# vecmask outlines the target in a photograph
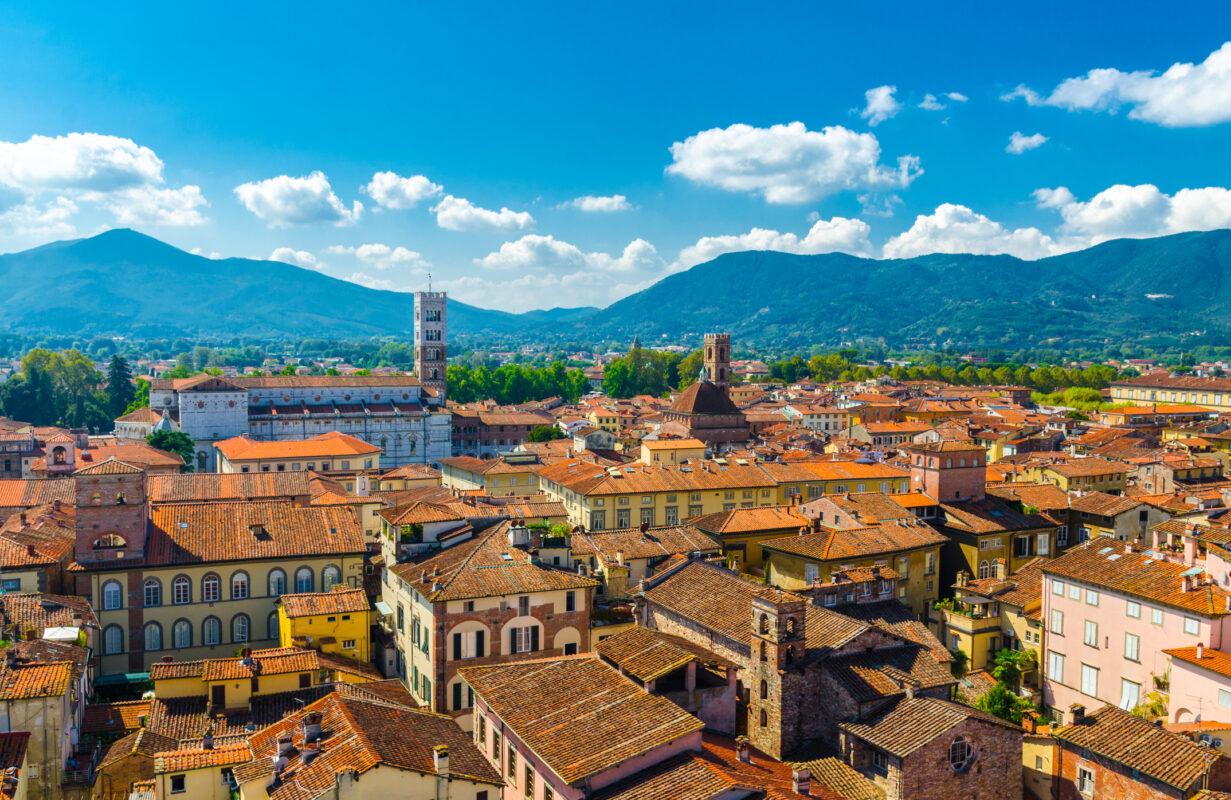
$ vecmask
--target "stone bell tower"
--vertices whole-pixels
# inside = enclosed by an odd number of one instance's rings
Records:
[[[422,387],[431,389],[437,394],[440,406],[444,405],[446,394],[447,345],[446,340],[446,292],[414,292],[414,349],[415,371]]]
[[[730,334],[710,333],[704,336],[703,364],[708,374],[709,381],[725,389],[729,388],[730,380]]]
[[[752,597],[752,645],[747,726],[747,734],[753,745],[764,752],[778,758],[800,744],[799,708],[784,708],[783,697],[792,695],[791,689],[784,690],[784,683],[799,678],[806,655],[806,599],[789,593],[771,589]]]

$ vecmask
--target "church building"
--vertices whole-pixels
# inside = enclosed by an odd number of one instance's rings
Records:
[[[684,427],[686,438],[694,438],[711,445],[743,443],[752,438],[745,416],[729,397],[730,367],[730,335],[711,333],[704,336],[703,366],[699,379],[678,395],[669,409],[663,412],[664,421],[678,423]]]

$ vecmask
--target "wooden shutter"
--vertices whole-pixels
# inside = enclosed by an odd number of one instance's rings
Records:
[[[518,628],[512,627],[510,630],[510,647],[508,652],[511,654],[517,652],[517,642]]]
[[[539,626],[535,626],[531,628],[531,651],[534,652],[538,651],[540,647],[539,634]]]
[[[462,633],[453,633],[453,660],[459,660],[462,658]]]
[[[484,646],[484,637],[485,633],[482,629],[475,633],[475,657],[480,658],[485,657]]]
[[[454,684],[452,688],[453,704],[453,710],[460,710],[462,707],[462,685],[460,682]]]

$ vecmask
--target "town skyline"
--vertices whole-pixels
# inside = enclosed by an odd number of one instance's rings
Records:
[[[1205,26],[1184,15],[1161,21],[1130,5],[1113,36],[1097,11],[1065,8],[1066,26],[981,15],[959,24],[898,7],[888,16],[778,6],[753,21],[721,5],[699,26],[678,9],[647,29],[636,10],[547,15],[543,8],[513,13],[490,7],[465,25],[448,9],[385,11],[372,18],[336,15],[327,55],[299,45],[319,34],[320,14],[284,21],[271,9],[224,33],[225,14],[66,15],[56,10],[8,6],[0,101],[11,110],[0,123],[0,249],[6,252],[114,227],[133,227],[200,254],[284,260],[369,286],[405,290],[425,288],[429,270],[437,287],[470,304],[519,311],[553,305],[606,305],[667,275],[729,251],[844,252],[879,258],[939,252],[1007,253],[1033,259],[1121,236],[1148,236],[1231,225],[1224,146],[1231,48],[1217,32],[1226,10],[1207,3]],[[41,64],[33,78],[21,65]]]

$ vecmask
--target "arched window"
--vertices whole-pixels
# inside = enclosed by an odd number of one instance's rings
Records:
[[[280,596],[286,592],[286,575],[284,571],[280,569],[273,569],[269,574],[268,582],[269,586],[269,595],[272,597]]]
[[[116,496],[116,505],[126,505],[126,496],[124,492],[118,492]]]
[[[156,651],[162,649],[162,630],[160,625],[155,622],[150,622],[145,625],[144,630],[144,647],[145,651]]]
[[[189,621],[181,619],[175,622],[173,626],[173,647],[178,648],[188,648],[192,646],[192,627]]]
[[[280,639],[279,628],[278,614],[276,611],[270,613],[267,623],[267,628],[268,634],[267,638],[275,641]]]
[[[246,599],[249,597],[249,582],[247,573],[241,571],[233,574],[231,580],[231,597],[233,600]]]
[[[127,545],[125,541],[121,536],[114,534],[106,534],[96,539],[93,543],[93,549],[118,549],[123,548]]]
[[[62,446],[58,446],[53,449],[53,465],[62,465],[66,464],[66,449]]]
[[[120,609],[123,604],[123,591],[119,582],[114,580],[108,580],[103,585],[102,590],[103,610],[110,610]]]
[[[762,709],[759,716],[760,718],[760,727],[767,727],[768,721],[767,712],[763,709]]]
[[[218,576],[212,573],[205,576],[202,582],[202,586],[203,592],[202,601],[207,603],[220,601],[220,580]]]
[[[957,772],[965,772],[975,760],[976,751],[968,738],[960,736],[951,743],[949,750],[949,764]]]
[[[161,605],[161,582],[156,578],[148,578],[144,581],[143,588],[143,603],[145,607],[155,607]]]
[[[768,699],[768,686],[766,680],[760,680],[760,699]]]
[[[173,595],[172,600],[173,604],[187,604],[191,602],[191,584],[190,579],[186,576],[177,576],[173,581]]]
[[[117,625],[108,625],[104,632],[104,654],[114,654],[123,652],[123,629]]]
[[[298,593],[312,592],[314,582],[313,573],[310,568],[305,566],[298,569],[295,574],[295,591]]]
[[[417,440],[412,437],[408,437],[409,452],[413,455],[416,451]]]
[[[203,451],[197,453],[197,462],[198,472],[205,472],[206,470],[208,455]]]
[[[990,568],[990,563],[986,560],[979,563],[978,574],[979,579],[989,578],[991,573]]]
[[[759,632],[762,634],[769,634],[769,622],[767,614],[762,613],[759,618]]]
[[[785,625],[787,638],[795,636],[796,623],[794,618],[787,618]]]
[[[231,632],[232,642],[239,643],[243,643],[249,641],[249,633],[250,627],[248,615],[243,614],[239,614],[233,617],[231,624]]]
[[[206,618],[203,623],[203,645],[218,645],[221,641],[221,624],[218,618],[212,616]]]
[[[322,591],[330,591],[332,587],[340,582],[340,571],[335,565],[327,565],[322,571]]]

